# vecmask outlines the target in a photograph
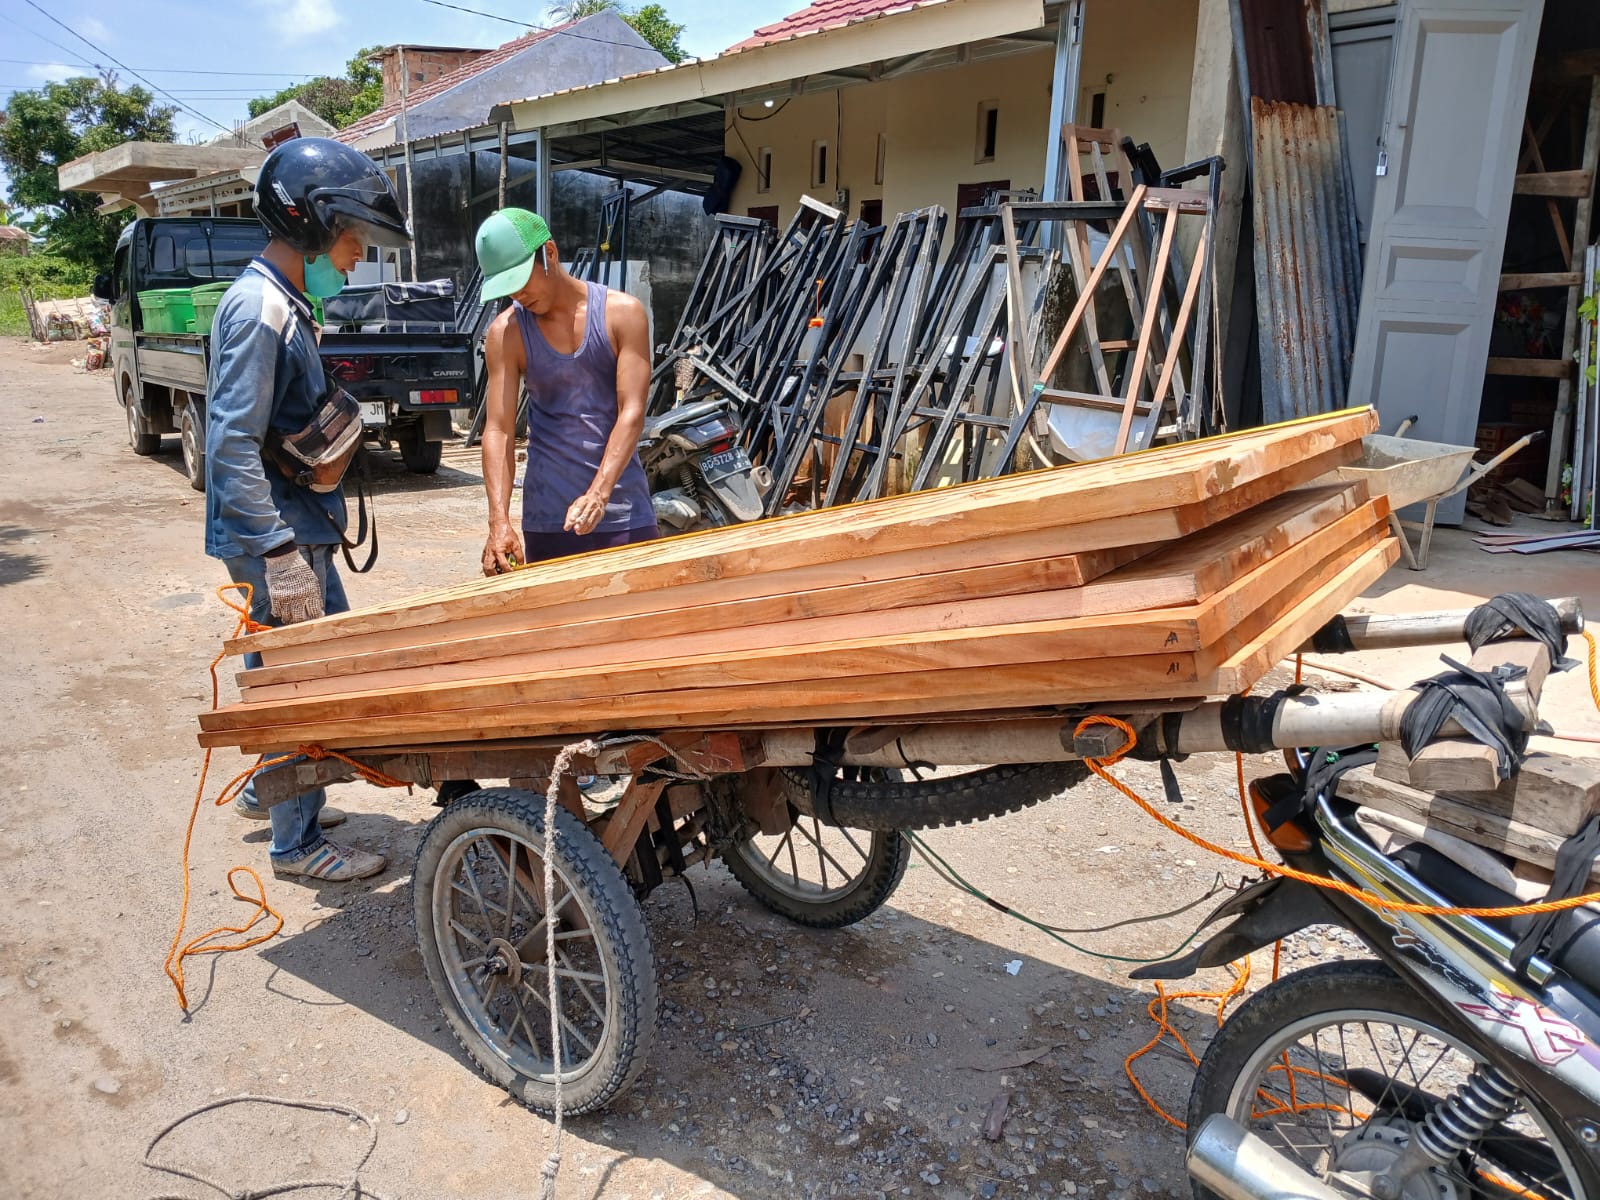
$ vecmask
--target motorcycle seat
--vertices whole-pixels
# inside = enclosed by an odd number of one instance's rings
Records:
[[[1468,871],[1429,845],[1411,844],[1393,856],[1433,890],[1448,898],[1453,904],[1476,907],[1513,906],[1524,902]],[[1592,991],[1600,991],[1600,913],[1590,906],[1566,911],[1559,916],[1550,938],[1546,960]],[[1538,918],[1531,916],[1484,920],[1487,924],[1515,940]]]
[[[642,434],[643,440],[653,440],[659,438],[666,432],[680,425],[690,424],[713,414],[725,408],[725,402],[719,399],[710,399],[686,406],[672,409],[647,420]]]

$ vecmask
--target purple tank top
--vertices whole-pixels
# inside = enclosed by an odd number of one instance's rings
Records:
[[[529,439],[523,493],[522,528],[540,533],[561,532],[569,505],[592,484],[617,418],[616,356],[609,339],[605,316],[607,288],[591,281],[587,286],[587,313],[582,341],[575,352],[568,355],[555,352],[539,329],[535,315],[518,305],[514,306],[525,349]],[[619,477],[596,531],[616,531],[651,525],[654,521],[647,482],[636,451]]]

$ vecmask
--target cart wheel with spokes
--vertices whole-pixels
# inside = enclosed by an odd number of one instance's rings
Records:
[[[910,846],[898,831],[870,832],[826,825],[789,805],[790,827],[779,835],[756,834],[722,852],[722,860],[745,889],[770,910],[801,925],[817,928],[841,928],[866,918],[889,898],[906,871]]]
[[[546,1115],[555,1109],[555,1088],[544,898],[544,800],[531,792],[493,787],[456,800],[433,820],[420,843],[413,879],[415,921],[425,969],[457,1039],[480,1070],[527,1106]],[[588,828],[562,808],[557,813],[555,846],[556,1006],[560,1027],[563,1109],[573,1116],[601,1108],[630,1086],[644,1066],[655,1032],[658,1004],[653,954],[639,905],[617,865]]]

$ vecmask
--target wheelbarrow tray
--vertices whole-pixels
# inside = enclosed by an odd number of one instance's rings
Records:
[[[1347,481],[1364,481],[1373,495],[1386,494],[1396,511],[1416,503],[1446,496],[1457,490],[1465,470],[1476,452],[1476,447],[1416,440],[1395,436],[1374,434],[1363,437],[1363,455],[1356,463],[1336,469],[1338,478]]]

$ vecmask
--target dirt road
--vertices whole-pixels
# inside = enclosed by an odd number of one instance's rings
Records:
[[[0,632],[0,691],[6,698],[0,771],[9,801],[0,812],[0,1142],[0,1194],[15,1200],[216,1194],[141,1166],[147,1143],[173,1119],[217,1099],[255,1093],[350,1106],[372,1118],[377,1144],[361,1173],[366,1195],[511,1200],[535,1195],[552,1128],[475,1075],[446,1030],[421,968],[411,927],[408,870],[432,795],[339,786],[332,802],[352,813],[347,840],[386,851],[393,865],[370,885],[303,886],[270,877],[263,829],[205,804],[193,836],[191,932],[240,919],[224,878],[235,863],[260,869],[284,934],[256,950],[191,961],[187,1018],[162,971],[181,899],[180,851],[200,766],[193,718],[209,700],[207,666],[234,619],[212,595],[223,574],[201,551],[202,498],[181,477],[174,438],[160,458],[134,457],[107,378],[74,372],[68,348],[32,350],[0,346]],[[571,1122],[558,1190],[563,1198],[965,1197],[1182,1195],[1181,1134],[1148,1110],[1122,1073],[1122,1058],[1150,1038],[1146,991],[1126,982],[1124,964],[1091,958],[952,890],[918,862],[877,917],[844,932],[816,933],[785,924],[751,901],[721,866],[696,874],[698,921],[687,889],[666,886],[645,905],[665,999],[660,1038],[642,1081],[606,1115]],[[1053,925],[1081,928],[1174,908],[1210,889],[1218,868],[1095,782],[1027,813],[928,840],[980,888]],[[482,539],[482,494],[473,453],[452,447],[436,478],[389,474],[377,487],[384,553],[372,575],[347,580],[356,606],[473,575]],[[160,1154],[235,1191],[293,1179],[349,1177],[371,1134],[342,1116],[240,1106],[213,1111],[181,1127]],[[1187,764],[1181,819],[1230,845],[1245,845],[1228,762]],[[1136,959],[1169,952],[1187,937],[1193,915],[1071,940]],[[1139,1070],[1156,1100],[1181,1114],[1190,1070],[1171,1050],[1146,1056]],[[1198,1051],[1213,1019],[1192,1008],[1178,1018]],[[981,1129],[997,1095],[1008,1096],[1002,1137],[988,1141]],[[1327,935],[1291,946],[1292,960],[1341,952]],[[231,754],[216,762],[211,792],[243,764]],[[1156,795],[1155,772],[1136,765],[1126,775]]]

